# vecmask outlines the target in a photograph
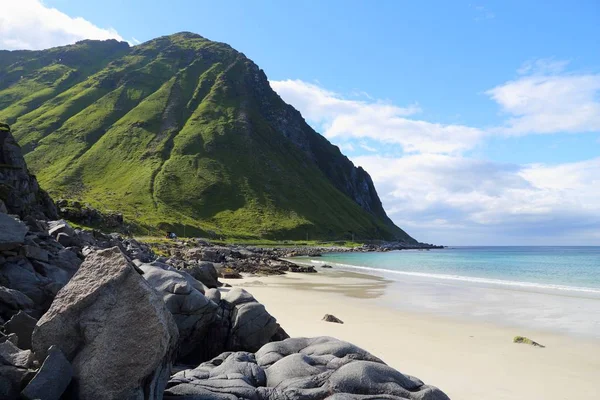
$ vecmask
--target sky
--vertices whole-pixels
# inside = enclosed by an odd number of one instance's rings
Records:
[[[547,1],[384,1],[199,1],[189,0],[157,1],[0,0],[0,49],[40,49],[72,43],[82,39],[121,39],[135,45],[156,37],[182,31],[192,31],[212,40],[226,42],[249,57],[265,71],[274,90],[302,113],[308,123],[371,174],[388,216],[419,241],[450,245],[600,245],[600,4],[597,0]]]

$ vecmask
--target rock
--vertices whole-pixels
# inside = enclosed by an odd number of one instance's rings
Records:
[[[24,294],[32,300],[35,308],[44,309],[49,305],[54,295],[48,286],[53,282],[36,272],[32,264],[25,257],[15,257],[12,261],[6,262],[0,269],[0,285],[16,290]]]
[[[239,288],[234,288],[222,296],[221,305],[229,308],[231,324],[226,349],[231,351],[242,350],[251,352],[258,350],[261,346],[274,340],[281,340],[289,337],[277,322],[275,318],[268,313],[263,305],[257,302],[251,294],[244,290]]]
[[[519,343],[528,344],[537,347],[545,348],[545,346],[538,343],[526,337],[519,336],[515,336],[513,339],[514,344],[515,343]]]
[[[27,382],[32,374],[29,370],[7,365],[3,365],[0,361],[0,399],[7,400],[18,400],[21,389]]]
[[[171,314],[157,294],[129,262],[119,248],[115,247],[89,254],[75,275],[59,293],[49,309],[38,322],[33,334],[33,348],[38,359],[45,359],[51,346],[56,345],[73,365],[74,390],[78,399],[127,399],[158,398],[164,389],[178,337],[177,328]]]
[[[59,348],[52,345],[48,351],[48,355],[44,361],[41,367],[33,378],[21,393],[22,398],[29,400],[59,400],[71,381],[73,373],[72,366]]]
[[[211,289],[207,289],[205,292],[205,296],[210,300],[216,303],[217,304],[220,302],[221,298],[221,293],[218,289],[212,288]]]
[[[151,264],[143,264],[138,267],[144,272],[143,276],[162,297],[167,307],[175,319],[179,332],[178,357],[184,357],[195,351],[197,346],[204,345],[209,326],[218,318],[217,310],[219,306],[205,297],[203,287],[197,285],[190,281],[195,279],[188,275],[189,279],[179,271],[165,264],[156,262]]]
[[[219,269],[219,274],[221,278],[230,279],[240,279],[243,277],[240,273],[233,269],[228,267],[223,267]]]
[[[3,213],[0,213],[0,251],[13,249],[23,244],[25,240],[25,236],[28,231],[27,226],[13,217]]]
[[[8,335],[6,335],[0,332],[0,343],[7,341],[9,341],[18,347],[18,339],[17,335],[13,333]]]
[[[7,340],[0,344],[0,365],[6,365],[13,366],[19,368],[27,369],[32,366],[33,361],[34,361],[32,353],[30,350],[23,350],[14,345],[11,341]]]
[[[71,246],[73,243],[73,241],[69,235],[63,232],[60,232],[56,237],[57,242],[61,244],[62,246],[67,247]]]
[[[200,262],[196,264],[191,264],[186,270],[189,274],[209,288],[216,288],[222,286],[222,285],[218,280],[219,275],[213,263],[207,262]]]
[[[331,265],[325,264],[320,267],[323,268],[329,269],[333,268]]]
[[[324,321],[335,323],[343,324],[344,322],[336,317],[330,314],[325,314],[325,316],[321,319]]]
[[[425,384],[418,379],[401,373],[393,369],[371,354],[349,343],[327,337],[297,338],[267,344],[254,354],[246,352],[225,353],[191,370],[180,371],[172,377],[165,392],[164,400],[229,399],[241,398],[261,400],[290,399],[332,400],[338,399],[441,400],[450,400],[440,389]]]
[[[5,332],[11,334],[16,334],[18,338],[18,347],[22,349],[31,349],[31,340],[32,334],[37,322],[37,320],[26,313],[22,311],[20,311],[10,319],[4,326]]]
[[[21,246],[21,253],[24,257],[45,262],[49,262],[49,252],[39,247],[35,246],[27,245]]]
[[[22,154],[21,149],[12,135],[8,125],[2,124],[0,131],[0,199],[4,205],[4,209],[9,213],[18,215],[22,218],[29,215],[39,219],[57,218],[57,214],[56,207],[46,192],[41,190],[35,177],[29,173]]]
[[[34,305],[33,301],[26,295],[19,291],[2,286],[0,286],[0,316],[5,318],[9,318],[21,310],[29,310],[33,309]]]
[[[55,256],[53,263],[58,267],[66,271],[70,274],[69,279],[78,269],[82,262],[81,258],[74,252],[70,249],[61,249]]]
[[[201,255],[200,260],[219,263],[225,261],[225,256],[230,254],[230,249],[222,247],[224,248],[207,248],[203,249]]]
[[[74,236],[75,232],[73,228],[69,225],[67,221],[63,220],[56,220],[54,221],[49,221],[48,223],[49,227],[48,234],[55,238],[61,233],[64,233],[70,237]]]

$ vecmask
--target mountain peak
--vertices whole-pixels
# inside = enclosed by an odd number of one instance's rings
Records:
[[[33,53],[26,63],[0,62],[0,84],[0,119],[13,124],[13,131],[26,153],[26,160],[43,185],[54,195],[86,201],[98,208],[116,209],[140,226],[201,234],[213,232],[246,237],[348,239],[394,239],[415,243],[413,239],[392,223],[385,213],[370,177],[363,169],[355,167],[339,150],[307,124],[298,111],[284,102],[271,88],[264,72],[249,59],[226,44],[211,41],[191,32],[181,32],[125,48],[107,42],[102,57],[90,57],[88,46],[81,44],[61,49],[61,54],[73,52],[66,60],[56,57],[56,48]]]

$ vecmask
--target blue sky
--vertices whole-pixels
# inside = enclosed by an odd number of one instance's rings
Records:
[[[356,163],[365,167],[372,175],[385,206],[393,220],[420,240],[445,244],[600,244],[600,3],[596,1],[300,1],[174,1],[167,6],[164,1],[127,1],[24,0],[0,5],[0,48],[43,48],[89,38],[119,37],[133,44],[174,32],[193,31],[213,40],[226,42],[258,63],[282,98],[300,110],[311,125],[340,147]]]

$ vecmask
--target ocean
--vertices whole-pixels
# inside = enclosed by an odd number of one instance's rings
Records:
[[[455,247],[425,251],[407,250],[378,253],[334,253],[312,258],[297,258],[296,261],[318,266],[329,263],[334,269],[368,273],[385,278],[390,283],[383,296],[386,302],[396,307],[418,312],[432,312],[536,329],[550,330],[570,334],[600,337],[600,247]]]

